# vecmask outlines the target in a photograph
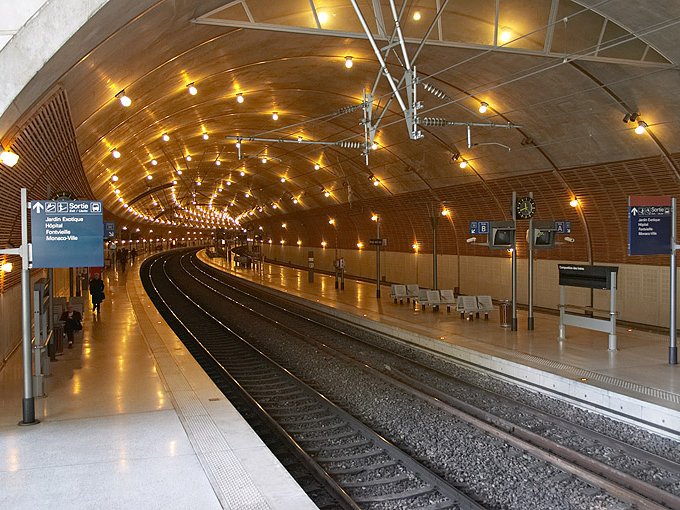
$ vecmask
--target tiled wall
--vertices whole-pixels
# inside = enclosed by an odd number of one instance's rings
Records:
[[[619,264],[617,302],[620,319],[637,323],[668,327],[669,317],[669,268],[661,266],[646,266],[634,264]],[[442,255],[438,257],[438,285],[440,289],[459,287],[462,294],[490,295],[495,299],[511,299],[511,259],[509,255],[498,257]],[[381,275],[384,281],[402,283],[417,283],[423,287],[432,287],[432,254],[420,254],[388,251],[381,254]],[[536,306],[556,310],[559,302],[558,263],[571,262],[540,259],[534,261],[534,302]],[[375,249],[359,250],[340,250],[339,255],[345,258],[347,274],[375,279]],[[307,265],[308,247],[272,246],[265,245],[264,252],[267,257],[298,265]],[[518,303],[526,304],[528,300],[527,260],[521,257],[518,261]],[[313,248],[316,269],[332,271],[335,249]],[[567,287],[567,304],[590,306],[590,289]],[[609,291],[593,290],[593,307],[605,310],[609,309]]]

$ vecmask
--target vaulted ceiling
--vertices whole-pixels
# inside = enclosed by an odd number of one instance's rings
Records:
[[[92,189],[113,213],[139,220],[161,220],[194,226],[222,226],[237,218],[242,222],[333,207],[357,200],[379,200],[407,193],[423,193],[502,180],[531,184],[533,176],[619,162],[656,158],[675,183],[680,171],[675,153],[680,152],[679,10],[676,2],[536,0],[395,0],[406,51],[416,69],[421,139],[411,139],[402,112],[350,0],[247,0],[237,1],[157,0],[133,16],[125,16],[126,2],[110,2],[73,38],[82,55],[55,83],[68,97],[79,152]],[[404,76],[404,56],[397,37],[389,0],[365,0],[356,2],[396,83]],[[374,89],[373,120],[381,117],[366,165],[363,94]],[[484,186],[488,201],[505,204],[507,197],[491,196],[504,186]],[[108,34],[93,45],[87,37],[106,28]],[[123,91],[133,101],[129,107],[122,106],[116,96]],[[625,114],[637,113],[635,122],[621,122]],[[443,119],[454,125],[436,126],[444,121],[425,122],[425,118]],[[564,182],[564,198],[577,194]],[[640,135],[634,132],[641,120],[648,127]],[[361,148],[344,148],[337,142],[351,142]],[[398,91],[409,106],[404,86]],[[587,200],[588,189],[578,191]],[[345,67],[349,55],[354,66]]]

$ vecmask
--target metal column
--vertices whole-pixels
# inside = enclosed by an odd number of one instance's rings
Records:
[[[381,273],[380,269],[381,247],[379,243],[376,247],[376,297],[379,298],[381,297],[380,288],[380,273]],[[376,223],[377,232],[375,237],[380,240],[381,239],[380,234],[380,217],[378,216]]]
[[[30,305],[31,301],[28,232],[28,210],[27,189],[22,187],[21,192],[22,252],[22,267],[21,280],[22,302],[22,342],[23,364],[23,386],[22,421],[18,425],[30,425],[40,423],[35,418],[35,410],[33,392],[32,371],[31,318]]]
[[[676,243],[677,214],[676,211],[676,198],[673,196],[672,201],[671,247],[670,272],[670,334],[669,357],[669,364],[673,365],[677,364],[677,282],[676,251],[679,247]]]
[[[534,241],[533,218],[530,218],[529,223],[528,257],[528,313],[527,326],[528,330],[534,330],[533,301],[533,263]],[[533,192],[529,192],[529,197],[533,198]]]
[[[512,313],[511,330],[516,332],[518,328],[517,319],[517,263],[516,248],[517,244],[516,217],[516,192],[513,191],[512,196],[512,215],[515,228],[515,232],[512,250],[511,268],[512,272]]]
[[[433,241],[433,290],[438,290],[438,277],[437,254],[437,236],[438,216],[434,213],[432,217]]]

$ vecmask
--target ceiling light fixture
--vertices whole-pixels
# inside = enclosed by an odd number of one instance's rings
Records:
[[[485,114],[488,109],[489,105],[485,102],[481,102],[481,103],[479,107],[479,112],[483,114],[484,112]]]
[[[635,128],[635,132],[636,134],[640,135],[645,133],[648,126],[646,122],[640,120],[638,123],[637,127]]]
[[[421,11],[415,11],[412,18],[413,18],[414,21],[420,21],[422,16],[420,12]]]
[[[283,183],[287,182],[286,181],[286,178],[285,177],[281,177],[280,181]]]
[[[238,93],[236,96],[236,99],[239,104],[243,103],[244,101],[244,97],[242,93]]]
[[[115,96],[123,107],[128,107],[132,104],[132,100],[125,94],[125,90],[123,89]]]
[[[182,175],[182,173],[183,173],[181,169],[178,169],[177,171],[177,175]]]
[[[579,205],[579,200],[576,198],[578,197],[575,197],[571,199],[569,203],[570,206],[575,208],[576,207]]]
[[[119,180],[118,176],[114,174],[111,178],[111,179],[113,182],[117,182]]]
[[[194,83],[192,82],[186,86],[190,95],[196,95],[198,91]]]
[[[149,175],[147,175],[146,179],[150,181],[151,179],[152,181],[153,177],[150,173]]]
[[[186,161],[190,162],[192,159],[191,155],[186,155]]]
[[[315,164],[314,166],[314,170],[318,170],[320,169],[320,165],[319,164]]]
[[[265,164],[267,163],[267,159],[266,157],[262,157],[261,160],[262,163]]]
[[[0,162],[6,166],[11,168],[15,166],[19,160],[19,156],[15,153],[8,149],[6,150],[0,145]]]
[[[243,176],[241,177],[245,176],[245,171],[242,170],[240,173],[240,176]]]
[[[115,158],[117,159],[121,157],[121,153],[115,148],[111,150],[111,155]]]
[[[277,113],[276,111],[272,113],[272,119],[275,121],[279,119],[278,111]]]
[[[162,137],[161,137],[164,142],[168,142],[170,140],[170,136],[166,133],[163,133]]]
[[[330,192],[326,190],[324,192],[324,196],[326,197],[330,197]]]
[[[509,27],[505,26],[503,27],[502,27],[499,35],[499,39],[502,44],[506,44],[507,43],[512,39],[512,31]]]
[[[345,59],[345,66],[347,69],[351,69],[353,66],[353,57],[351,56],[346,56]]]
[[[219,159],[215,161],[215,165],[217,166],[221,166],[221,162]]]
[[[203,132],[202,136],[203,140],[208,140],[209,138],[209,136],[207,132]]]
[[[464,169],[468,166],[468,162],[464,160],[463,160],[459,163],[459,167],[462,169]]]
[[[153,159],[151,161],[151,165],[153,166],[157,166],[158,163],[157,160]]]
[[[380,181],[377,179],[376,179],[373,181],[373,185],[376,187],[380,185]]]

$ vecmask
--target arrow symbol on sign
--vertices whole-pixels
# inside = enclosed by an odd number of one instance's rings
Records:
[[[633,216],[637,216],[638,212],[637,207],[636,209],[635,207],[631,209],[631,213]]]
[[[44,208],[44,207],[40,202],[36,202],[36,204],[32,207],[36,212],[36,213],[40,214]]]

